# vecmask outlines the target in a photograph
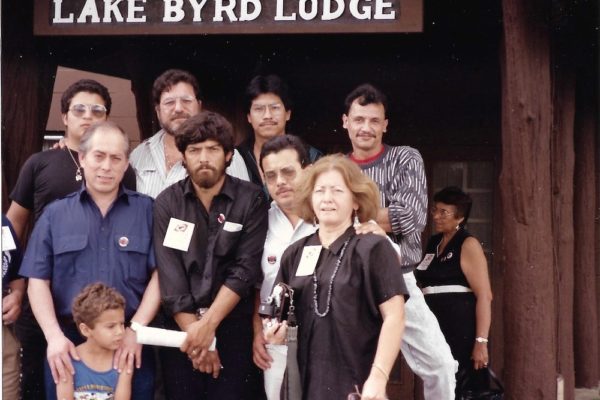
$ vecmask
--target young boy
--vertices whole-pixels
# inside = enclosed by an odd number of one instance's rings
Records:
[[[122,343],[125,330],[124,321],[125,299],[116,290],[101,283],[87,285],[73,301],[72,314],[75,322],[82,336],[86,338],[85,342],[75,348],[82,361],[72,360],[75,371],[74,377],[57,383],[57,399],[62,400],[129,400],[131,396],[131,389],[132,375],[124,370],[121,374],[113,368],[113,356]]]

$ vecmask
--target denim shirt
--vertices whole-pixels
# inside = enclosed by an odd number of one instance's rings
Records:
[[[152,198],[121,187],[115,200],[104,217],[97,206],[84,187],[80,190],[48,205],[36,225],[27,248],[20,271],[21,275],[31,278],[50,280],[55,309],[58,317],[71,317],[71,301],[89,283],[102,282],[115,288],[126,298],[126,317],[130,318],[138,308],[152,272],[156,265],[152,243]]]

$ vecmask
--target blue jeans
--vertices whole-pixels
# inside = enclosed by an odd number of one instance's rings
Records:
[[[140,369],[135,369],[132,384],[132,400],[153,400],[154,396],[154,387],[155,361],[152,349],[145,345],[142,349],[142,365]],[[46,358],[44,365],[44,377],[46,392],[46,400],[57,400],[56,391],[56,386],[52,377],[49,365]],[[84,342],[84,340],[79,333],[74,325],[60,325],[66,337],[73,342],[76,346]]]

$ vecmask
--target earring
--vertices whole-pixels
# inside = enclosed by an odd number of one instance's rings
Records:
[[[353,213],[354,214],[353,219],[354,222],[353,223],[354,226],[360,225],[360,222],[357,214],[357,210],[354,210]]]
[[[457,232],[460,228],[460,225],[457,225],[455,229],[456,229]]]

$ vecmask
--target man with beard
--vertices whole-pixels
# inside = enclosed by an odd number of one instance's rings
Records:
[[[154,198],[164,189],[170,185],[184,178],[187,173],[181,161],[183,155],[176,149],[174,134],[178,127],[187,119],[199,113],[202,108],[202,103],[198,81],[191,73],[181,70],[171,69],[166,71],[157,78],[153,84],[152,95],[157,117],[162,129],[150,138],[141,143],[131,154],[130,162],[136,172],[137,178],[137,190]],[[241,179],[250,180],[246,168],[240,154],[235,153],[231,165],[227,170],[228,173]]]
[[[405,306],[405,327],[401,350],[409,366],[424,382],[424,399],[429,400],[454,399],[455,375],[458,365],[454,359],[436,318],[425,302],[423,294],[417,286],[413,271],[422,258],[421,235],[427,221],[427,192],[425,171],[422,158],[418,150],[407,146],[387,146],[382,140],[388,124],[387,113],[387,98],[381,91],[369,84],[363,84],[354,89],[345,99],[345,113],[342,118],[343,126],[347,131],[352,145],[351,159],[357,163],[365,174],[375,181],[381,192],[381,204],[377,216],[377,222],[399,246],[403,277],[410,294]]]
[[[168,316],[167,327],[187,332],[187,338],[180,350],[165,348],[161,349],[161,359],[165,377],[166,396],[171,399],[255,399],[260,388],[258,369],[253,364],[252,359],[254,288],[261,275],[260,260],[267,230],[267,204],[262,190],[257,186],[225,174],[225,169],[231,160],[233,149],[233,131],[231,126],[220,114],[203,111],[184,122],[175,135],[176,146],[181,153],[188,177],[168,187],[156,199],[154,206],[154,236],[163,308]],[[208,350],[216,336],[216,351]]]

